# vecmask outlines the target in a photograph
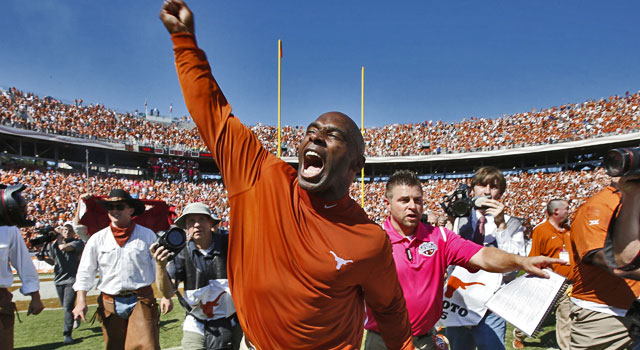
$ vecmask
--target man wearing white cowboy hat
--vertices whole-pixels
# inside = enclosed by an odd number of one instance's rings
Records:
[[[187,312],[183,326],[182,349],[237,349],[240,343],[242,332],[238,323],[228,284],[226,264],[227,260],[228,233],[218,230],[220,218],[214,214],[208,206],[202,203],[191,203],[184,208],[181,216],[175,221],[175,225],[186,230],[190,240],[175,258],[169,262],[169,252],[163,247],[153,246],[151,250],[155,256],[158,278],[155,282],[165,298],[171,298],[180,281],[184,282],[185,296],[181,303]]]
[[[71,336],[74,325],[74,318],[72,312],[75,303],[76,295],[72,287],[75,282],[75,278],[84,244],[82,240],[77,238],[74,230],[74,226],[71,222],[67,222],[62,226],[55,229],[58,234],[57,239],[49,244],[47,248],[47,255],[42,256],[43,260],[49,264],[54,266],[54,283],[61,305],[64,310],[64,324],[63,329],[64,343],[69,344],[73,342]],[[76,328],[80,322],[76,319]]]
[[[148,228],[135,224],[132,218],[143,213],[145,209],[144,204],[139,200],[132,198],[129,193],[121,189],[116,189],[111,191],[106,199],[100,200],[99,204],[107,209],[110,225],[94,234],[87,242],[78,270],[74,287],[77,293],[77,304],[73,311],[74,317],[84,320],[87,311],[86,294],[92,288],[97,272],[100,276],[97,286],[101,293],[98,299],[98,309],[97,314],[102,324],[102,330],[106,349],[159,349],[158,327],[159,313],[151,285],[155,279],[155,263],[149,249],[156,239],[155,234]]]

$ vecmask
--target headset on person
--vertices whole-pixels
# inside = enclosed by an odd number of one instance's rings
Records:
[[[10,226],[25,227],[34,226],[36,222],[26,219],[26,200],[21,196],[20,192],[26,188],[25,184],[7,185],[0,184],[0,226]]]

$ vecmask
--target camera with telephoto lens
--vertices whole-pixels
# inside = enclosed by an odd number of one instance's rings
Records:
[[[170,259],[173,259],[185,246],[187,242],[187,238],[186,233],[183,229],[177,226],[173,225],[166,231],[161,231],[157,232],[157,238],[156,242],[158,245],[163,247],[170,252]]]
[[[612,149],[608,151],[603,160],[602,165],[608,175],[614,177],[634,175],[640,175],[640,147],[633,147],[631,148],[622,148]]]
[[[29,239],[29,244],[33,247],[37,247],[56,240],[58,235],[52,226],[46,226],[37,230],[38,234],[36,237]]]
[[[465,217],[470,215],[472,209],[487,209],[482,205],[484,201],[492,197],[489,195],[474,197],[469,197],[469,187],[465,184],[461,184],[452,194],[443,196],[443,201],[441,205],[447,215],[455,217]]]

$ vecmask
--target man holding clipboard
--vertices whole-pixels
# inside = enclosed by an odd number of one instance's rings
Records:
[[[508,253],[493,247],[485,247],[461,237],[450,230],[421,223],[420,219],[423,211],[423,194],[420,181],[414,173],[406,170],[401,170],[396,172],[389,178],[385,193],[385,203],[390,214],[383,226],[392,244],[394,261],[407,306],[412,329],[413,341],[417,349],[435,349],[434,334],[434,326],[443,313],[443,300],[444,278],[448,265],[463,266],[472,271],[484,270],[492,272],[508,272],[522,269],[532,274],[542,277],[548,277],[547,273],[540,269],[558,263],[563,264],[562,260],[545,257],[524,257]],[[367,331],[365,350],[386,349],[379,333],[375,318],[368,308]]]

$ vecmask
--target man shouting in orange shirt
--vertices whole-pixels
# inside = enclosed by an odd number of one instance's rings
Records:
[[[246,339],[242,347],[264,349],[360,349],[365,318],[364,301],[370,306],[388,349],[412,349],[410,326],[402,293],[393,261],[390,242],[381,228],[369,219],[362,208],[348,196],[348,190],[356,175],[364,165],[364,142],[357,126],[347,115],[337,112],[324,113],[309,125],[304,138],[298,149],[299,164],[298,171],[263,148],[257,137],[232,114],[230,106],[213,77],[205,55],[196,45],[192,13],[182,0],[169,0],[164,3],[160,17],[172,37],[178,75],[188,109],[220,170],[229,195],[230,211],[230,239],[228,257],[228,274],[232,295]]]

